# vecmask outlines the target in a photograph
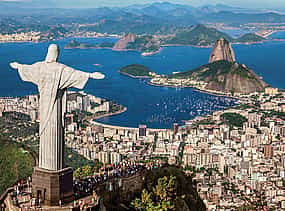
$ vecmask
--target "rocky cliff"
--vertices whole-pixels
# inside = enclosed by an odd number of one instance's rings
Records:
[[[230,42],[223,38],[222,38],[218,40],[215,45],[210,56],[209,63],[211,63],[217,61],[223,60],[231,62],[235,62],[235,55],[232,47],[230,43]]]
[[[245,65],[234,62],[224,61],[217,61],[201,67],[194,71],[191,75],[191,77],[204,81],[208,83],[206,87],[207,89],[225,92],[232,92],[236,93],[247,94],[255,92],[262,92],[268,85],[259,77],[251,70],[247,67]]]
[[[223,60],[219,61],[216,61],[200,67],[194,70],[173,74],[168,76],[169,78],[184,79],[188,79],[190,78],[194,80],[206,82],[207,84],[205,88],[209,90],[214,90],[224,92],[232,92],[236,93],[247,94],[255,92],[262,92],[268,85],[258,76],[250,69],[243,64],[239,64],[235,62],[231,62]]]
[[[142,35],[138,36],[130,33],[131,34],[129,34],[125,36],[117,42],[113,48],[113,50],[131,50],[138,51],[144,53],[155,53],[159,52],[160,48],[160,40],[151,35]]]
[[[115,45],[114,44],[113,50],[124,50],[128,48],[126,47],[130,44],[129,43],[135,42],[136,38],[136,35],[131,33],[129,33],[129,34],[120,39]]]

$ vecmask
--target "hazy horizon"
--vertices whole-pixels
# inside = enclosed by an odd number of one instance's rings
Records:
[[[253,0],[249,2],[248,0],[188,0],[170,0],[166,1],[146,0],[124,0],[123,2],[119,0],[107,0],[109,1],[103,0],[44,0],[46,1],[38,0],[0,0],[3,3],[16,5],[17,4],[21,5],[41,7],[70,8],[86,8],[105,7],[103,6],[110,7],[121,7],[128,6],[136,4],[149,4],[157,2],[167,2],[179,4],[185,4],[195,6],[211,5],[218,4],[222,4],[230,6],[246,8],[267,9],[285,9],[285,4],[284,0],[270,0],[272,1],[264,0]]]

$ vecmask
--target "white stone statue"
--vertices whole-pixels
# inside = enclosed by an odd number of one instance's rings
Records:
[[[72,87],[80,89],[83,89],[89,78],[98,79],[104,79],[105,76],[99,72],[89,73],[79,71],[65,65],[57,62],[59,54],[59,47],[53,43],[49,48],[45,61],[40,62],[30,65],[25,65],[14,62],[10,64],[11,68],[18,69],[20,76],[23,81],[31,82],[37,85],[40,95],[40,132],[39,167],[47,170],[56,171],[65,168],[64,161],[64,117],[66,110],[66,93],[67,89]]]

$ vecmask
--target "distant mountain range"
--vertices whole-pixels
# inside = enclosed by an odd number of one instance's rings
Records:
[[[98,44],[85,43],[81,43],[73,40],[64,47],[69,48],[111,48],[118,51],[131,50],[140,52],[144,55],[152,54],[160,52],[161,47],[175,45],[190,45],[204,47],[212,46],[216,41],[221,39],[225,39],[231,42],[240,43],[255,43],[265,41],[266,39],[255,34],[245,34],[239,38],[235,39],[231,37],[225,33],[221,32],[214,28],[210,28],[200,24],[190,29],[181,31],[172,35],[166,36],[165,37],[149,35],[138,35],[131,33],[124,36],[118,41],[115,43],[106,43],[106,42]]]
[[[174,4],[166,2],[141,5],[134,5],[122,8],[116,7],[109,7],[85,9],[78,9],[48,8],[50,9],[39,8],[40,4],[22,3],[10,2],[0,2],[0,30],[3,32],[9,32],[15,30],[20,27],[25,29],[17,31],[34,30],[43,30],[46,26],[63,25],[67,30],[78,31],[94,31],[104,33],[117,33],[156,34],[166,34],[175,33],[179,30],[187,28],[197,24],[222,23],[229,25],[237,25],[247,23],[280,23],[285,22],[285,14],[263,10],[255,10],[232,7],[220,4],[214,5],[209,5],[201,7],[194,7],[187,5]],[[52,7],[53,5],[46,4],[45,7]],[[75,24],[80,27],[76,29]]]

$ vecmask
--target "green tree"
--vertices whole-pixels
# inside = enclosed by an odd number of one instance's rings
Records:
[[[82,178],[82,169],[81,168],[77,168],[74,172],[74,177],[77,178]]]
[[[97,159],[95,162],[95,164],[92,170],[94,172],[99,172],[99,168],[100,169],[105,165],[103,163],[98,161]]]
[[[226,122],[232,127],[240,127],[238,128],[242,127],[245,122],[247,122],[247,118],[241,115],[242,114],[234,113],[225,113],[221,116],[222,118],[225,122]]]
[[[152,192],[148,192],[148,191],[144,189],[142,193],[140,198],[137,198],[131,202],[131,204],[134,208],[138,210],[153,211],[162,211],[175,210],[175,204],[178,198],[176,192],[176,177],[172,176],[168,177],[164,176],[166,177],[159,178],[157,182],[157,185],[153,188]]]
[[[131,203],[133,207],[139,210],[150,210],[154,208],[154,204],[152,200],[152,193],[150,193],[146,190],[144,189],[142,192],[140,200],[139,198],[136,198],[136,199],[131,202],[133,203]]]
[[[26,151],[17,144],[13,143],[7,143],[1,140],[0,141],[0,196],[5,190],[5,189],[11,186],[17,181],[21,179],[25,179],[26,178],[32,174],[33,163],[33,159],[30,153]]]
[[[83,177],[87,177],[92,175],[93,174],[92,167],[88,165],[86,165],[82,167],[82,173]]]

